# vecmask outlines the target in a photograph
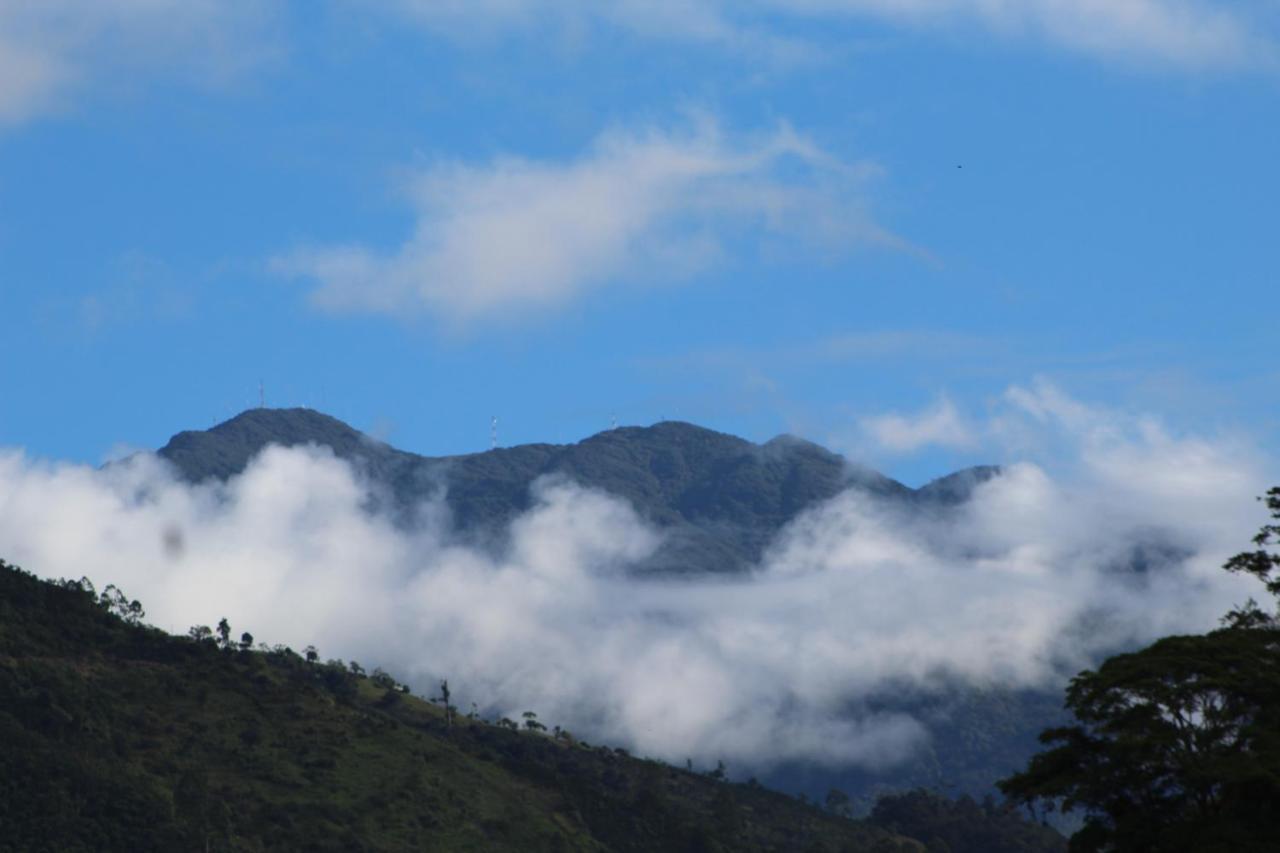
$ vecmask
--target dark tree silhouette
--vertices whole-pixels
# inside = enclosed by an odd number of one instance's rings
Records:
[[[1224,565],[1229,572],[1251,574],[1258,578],[1273,597],[1280,599],[1280,554],[1267,549],[1280,546],[1280,524],[1270,523],[1264,524],[1253,540],[1256,550],[1243,552],[1233,557]],[[1224,621],[1229,627],[1264,627],[1268,625],[1275,626],[1277,615],[1263,612],[1252,599],[1246,605],[1229,613]],[[1261,500],[1265,501],[1273,521],[1280,521],[1280,487],[1274,487]]]
[[[227,651],[231,650],[231,628],[227,619],[224,617],[219,620],[216,629],[218,647]]]
[[[451,694],[447,680],[442,680],[440,686],[441,694],[438,698],[444,709],[445,719],[447,727],[452,727],[455,709],[451,704]]]
[[[130,624],[138,624],[145,616],[145,612],[140,602],[136,600],[130,600],[115,584],[109,584],[98,597],[99,604],[109,612]],[[92,594],[94,588],[87,578],[82,578],[79,583],[81,587]]]
[[[1224,628],[1205,635],[1168,637],[1138,652],[1116,656],[1074,678],[1067,691],[1066,702],[1078,724],[1043,732],[1040,741],[1052,748],[1033,757],[1027,770],[998,783],[1008,797],[1031,806],[1084,810],[1086,824],[1071,840],[1072,851],[1195,851],[1272,849],[1280,835],[1280,619],[1251,602],[1227,615]],[[1267,549],[1280,539],[1280,526],[1268,523],[1253,541],[1260,549],[1233,557],[1224,568],[1256,575],[1273,595],[1280,595],[1280,582],[1274,576],[1280,557]],[[1266,500],[1273,519],[1280,520],[1280,489],[1271,489]]]
[[[851,812],[851,803],[849,795],[845,792],[836,788],[831,788],[828,792],[825,799],[825,804],[828,811],[843,816],[850,816]]]

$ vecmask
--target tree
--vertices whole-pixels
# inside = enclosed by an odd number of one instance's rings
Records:
[[[1268,849],[1280,835],[1280,620],[1250,602],[1226,615],[1224,628],[1205,635],[1168,637],[1143,650],[1110,658],[1095,671],[1085,671],[1071,681],[1065,700],[1078,724],[1043,732],[1040,741],[1051,748],[1033,757],[1027,769],[997,784],[1008,797],[1032,807],[1084,809],[1086,826],[1071,839],[1072,851],[1130,850],[1193,851]],[[1280,557],[1266,549],[1280,539],[1280,526],[1268,523],[1254,540],[1260,549],[1235,556],[1223,568],[1255,574],[1273,595],[1280,596],[1280,582],[1271,575],[1280,565]],[[1280,520],[1280,489],[1271,489],[1266,499],[1273,519]]]
[[[357,678],[349,672],[345,664],[340,661],[332,660],[315,667],[314,671],[318,681],[336,697],[343,700],[349,700],[355,697],[358,692]]]
[[[1273,597],[1280,599],[1280,554],[1267,550],[1268,547],[1280,546],[1280,523],[1264,524],[1253,540],[1256,550],[1243,552],[1231,558],[1224,566],[1229,572],[1251,574],[1258,578]],[[1224,620],[1229,627],[1264,627],[1269,624],[1275,625],[1277,618],[1276,614],[1265,614],[1252,599],[1245,606],[1231,611]],[[1280,521],[1280,487],[1274,487],[1261,500],[1265,501],[1273,521]]]
[[[846,817],[851,816],[852,811],[850,798],[847,793],[837,788],[831,788],[828,792],[825,799],[825,804],[828,811],[834,814]]]
[[[138,625],[145,616],[145,612],[139,600],[130,600],[115,584],[109,584],[98,597],[98,602],[101,607],[130,624]],[[81,588],[93,595],[93,585],[87,578],[83,578],[78,583]]]
[[[227,619],[224,617],[219,620],[216,627],[217,643],[220,648],[226,651],[231,651],[231,628]]]
[[[928,853],[979,851],[983,853],[1060,853],[1064,846],[1062,836],[1054,830],[1028,820],[1012,807],[998,807],[992,798],[985,798],[981,804],[965,794],[955,799],[924,789],[882,795],[877,800],[867,820],[872,824],[899,834],[925,841]]]
[[[248,632],[243,632],[240,639],[239,647],[242,652],[247,652],[251,650],[254,644],[254,636]]]
[[[451,728],[453,723],[455,708],[450,704],[451,694],[447,680],[442,680],[440,686],[441,694],[438,700],[442,703],[445,715],[446,726]]]

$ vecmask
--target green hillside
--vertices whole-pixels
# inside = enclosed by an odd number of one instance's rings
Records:
[[[53,584],[0,564],[0,851],[292,850],[591,851],[912,851],[925,845],[877,826],[843,818],[754,785],[736,784],[579,742],[566,733],[520,731],[459,716],[450,726],[442,708],[402,692],[385,674],[356,675],[347,664],[314,662],[286,649],[250,651],[250,638],[181,639],[138,624],[122,598],[109,607],[77,584]]]

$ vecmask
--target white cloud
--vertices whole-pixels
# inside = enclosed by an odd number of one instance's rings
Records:
[[[257,2],[213,0],[0,0],[0,125],[15,124],[67,107],[78,90],[117,84],[140,72],[185,75],[204,81],[220,81],[260,61],[271,52],[266,29],[279,4],[276,0]]]
[[[1231,69],[1275,62],[1275,42],[1257,33],[1249,10],[1260,11],[1259,4],[1202,2],[1198,0],[764,0],[773,7],[800,14],[865,14],[911,25],[945,26],[972,21],[999,35],[1014,38],[1038,38],[1068,49],[1110,60],[1199,68]]]
[[[688,131],[606,132],[578,160],[548,163],[506,156],[484,166],[443,163],[414,176],[408,191],[418,218],[411,238],[387,254],[362,246],[301,249],[273,260],[275,270],[316,280],[315,303],[334,311],[359,310],[399,314],[424,310],[454,324],[557,307],[589,290],[626,280],[668,280],[689,274],[720,258],[722,243],[737,229],[760,229],[791,234],[837,246],[866,243],[897,244],[896,239],[872,222],[859,201],[861,183],[876,172],[872,165],[839,163],[786,126],[763,136],[731,139],[705,119]]]
[[[1040,41],[1109,61],[1190,69],[1276,68],[1276,8],[1259,0],[1230,3],[1199,0],[681,0],[404,0],[340,0],[371,14],[401,16],[456,39],[471,40],[515,30],[544,37],[551,27],[566,41],[588,38],[600,26],[628,31],[641,37],[713,45],[751,56],[784,63],[809,60],[823,51],[821,41],[800,33],[813,21],[882,21],[913,28],[947,31],[977,27],[1004,39]],[[162,73],[207,81],[225,79],[277,52],[272,28],[285,3],[275,0],[0,0],[0,124],[15,124],[68,106],[85,89],[119,86],[135,78]]]
[[[895,453],[910,453],[929,446],[937,446],[955,449],[970,449],[978,445],[977,437],[950,400],[942,397],[937,403],[919,414],[909,415],[891,413],[863,418],[860,422],[861,429],[879,448]]]
[[[756,573],[732,579],[636,580],[624,568],[655,549],[659,538],[619,500],[560,481],[545,481],[497,554],[453,540],[443,521],[409,532],[366,510],[368,485],[325,451],[271,449],[224,487],[192,487],[175,482],[155,459],[143,456],[104,470],[40,463],[15,452],[0,453],[0,555],[44,576],[91,576],[143,600],[153,622],[174,631],[227,616],[235,630],[392,670],[424,692],[446,676],[460,699],[513,717],[528,709],[585,737],[676,760],[727,761],[739,770],[785,760],[878,766],[906,757],[928,734],[919,720],[858,709],[876,689],[962,680],[981,685],[1055,685],[1094,655],[1165,633],[1205,629],[1255,586],[1218,568],[1226,557],[1244,546],[1261,519],[1254,497],[1267,485],[1267,465],[1244,447],[1146,430],[1112,429],[1103,437],[1055,404],[1043,403],[1023,426],[1058,432],[1065,455],[1054,469],[1023,461],[982,486],[958,515],[910,516],[849,492],[803,515],[779,536]],[[1170,564],[1137,576],[1123,571],[1137,547],[1154,542],[1169,547]],[[1124,424],[1129,420],[1086,405],[1098,421]]]
[[[614,0],[604,3],[587,0],[402,0],[393,0],[390,8],[433,31],[465,41],[494,37],[513,30],[558,33],[568,43],[588,36],[590,28],[601,26],[620,28],[648,38],[708,44],[782,63],[806,62],[815,56],[815,49],[803,41],[750,22],[743,23],[736,14],[725,14],[735,8],[716,0]],[[381,11],[389,7],[366,0],[346,0],[354,4]]]
[[[891,412],[858,419],[860,439],[849,443],[860,451],[906,454],[933,447],[984,453],[990,461],[1015,461],[1028,458],[1070,460],[1096,478],[1111,471],[1109,490],[1126,488],[1125,483],[1149,485],[1168,495],[1194,489],[1201,491],[1209,484],[1222,495],[1238,492],[1245,484],[1229,475],[1247,470],[1248,443],[1244,437],[1225,435],[1209,438],[1175,435],[1161,419],[1146,413],[1130,413],[1085,403],[1041,376],[1027,385],[1011,386],[991,404],[985,419],[964,413],[945,395],[916,414]]]
[[[1276,65],[1276,43],[1266,24],[1274,24],[1274,12],[1255,0],[1231,4],[1206,0],[731,0],[596,3],[585,0],[491,0],[469,3],[434,0],[400,0],[396,8],[435,30],[466,36],[480,26],[491,32],[506,27],[545,27],[549,21],[561,27],[613,26],[628,29],[643,36],[702,41],[786,57],[803,56],[808,50],[800,40],[784,35],[791,26],[810,20],[881,20],[910,27],[949,30],[975,25],[1003,38],[1038,40],[1108,61],[1196,69],[1234,69]],[[772,30],[759,23],[768,17]]]

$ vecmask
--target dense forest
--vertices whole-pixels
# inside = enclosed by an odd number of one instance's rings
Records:
[[[112,586],[98,593],[86,579],[52,584],[0,562],[0,832],[2,851],[292,850],[729,851],[1062,851],[1063,837],[991,802],[951,801],[921,792],[883,799],[867,821],[848,818],[847,800],[834,790],[824,803],[802,802],[749,782],[729,782],[722,767],[698,771],[629,756],[624,751],[588,743],[538,720],[532,709],[519,720],[484,721],[459,712],[450,702],[447,683],[430,699],[414,696],[388,673],[337,660],[322,661],[317,650],[265,647],[223,621],[178,638],[145,625],[143,606]]]

